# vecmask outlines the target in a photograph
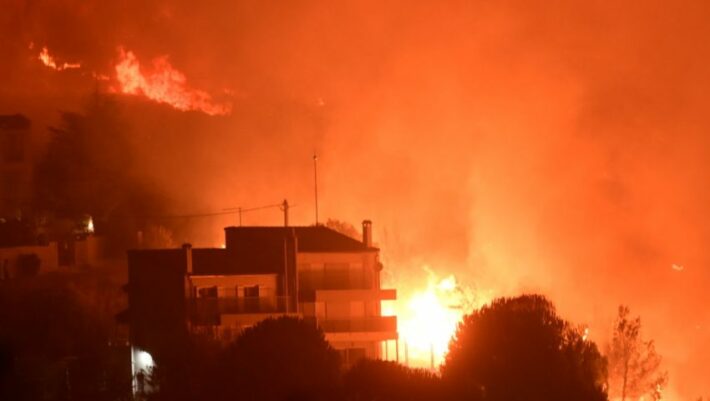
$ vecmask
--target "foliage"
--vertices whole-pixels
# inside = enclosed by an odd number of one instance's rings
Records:
[[[57,218],[79,219],[87,215],[93,216],[98,232],[107,225],[112,229],[105,232],[114,237],[109,243],[116,244],[118,249],[125,249],[125,242],[134,240],[137,225],[136,217],[159,213],[163,202],[153,187],[149,186],[144,177],[133,173],[132,165],[134,150],[129,139],[129,126],[124,122],[120,109],[109,97],[98,96],[81,113],[65,112],[60,115],[61,121],[58,126],[50,128],[51,138],[46,151],[34,168],[33,194],[35,214],[47,213]]]
[[[126,351],[125,347],[118,348],[109,344],[113,337],[112,310],[104,310],[102,299],[110,293],[110,288],[94,277],[79,275],[48,274],[30,278],[9,280],[0,283],[0,382],[0,399],[26,400],[35,399],[58,399],[93,400],[114,399],[120,395],[126,395],[130,375],[124,355]],[[113,289],[120,293],[120,288],[116,284]]]
[[[552,303],[541,295],[525,295],[514,298],[500,298],[467,316],[459,326],[442,369],[442,379],[459,398],[502,401],[507,400],[591,400],[598,401],[607,400],[604,388],[605,374],[605,362],[594,343],[583,339],[582,333],[558,316]]]
[[[263,400],[279,400],[290,397],[324,398],[337,382],[340,369],[339,355],[327,342],[323,333],[311,322],[290,317],[283,317],[276,319],[267,319],[244,331],[227,350],[223,366],[229,383],[235,383],[233,396],[246,395]]]
[[[124,196],[122,192],[126,189],[127,178],[125,173],[130,154],[126,134],[126,125],[122,122],[116,105],[104,98],[88,106],[84,114],[69,112],[62,113],[60,126],[49,128],[52,136],[46,153],[36,168],[35,179],[35,201],[40,209],[53,211],[60,216],[79,217],[84,214],[96,216],[106,216]]]
[[[360,361],[344,375],[343,386],[346,399],[364,401],[384,400],[393,401],[407,401],[444,399],[444,390],[441,385],[439,378],[430,372],[422,369],[411,369],[395,362],[364,359]]]
[[[292,317],[268,318],[245,330],[231,343],[223,345],[215,340],[198,336],[188,340],[185,346],[169,355],[163,354],[156,358],[156,365],[150,382],[160,390],[149,396],[153,400],[251,400],[330,399],[339,381],[340,371],[340,362],[338,354],[326,341],[323,333],[310,322]]]
[[[326,227],[331,229],[356,240],[360,240],[360,234],[354,226],[350,223],[342,221],[335,219],[329,218],[325,224]]]
[[[153,224],[149,224],[144,231],[144,247],[152,249],[169,248],[174,248],[177,244],[174,240],[172,231],[161,225]]]
[[[662,387],[667,384],[668,378],[667,373],[660,370],[661,358],[656,352],[653,340],[644,341],[641,336],[641,322],[640,317],[630,318],[630,309],[623,305],[618,308],[618,313],[614,326],[614,331],[612,339],[605,352],[609,363],[609,387],[610,395],[619,398],[623,401],[627,398],[635,399],[645,395],[650,395],[653,400],[660,400]]]

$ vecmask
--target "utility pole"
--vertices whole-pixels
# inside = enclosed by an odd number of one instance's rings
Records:
[[[288,227],[289,225],[289,205],[287,200],[285,198],[282,204],[282,209],[284,213],[284,227]]]
[[[318,188],[317,167],[317,156],[314,152],[313,158],[314,166],[314,181],[315,203],[315,221],[316,227],[319,223],[318,212]]]

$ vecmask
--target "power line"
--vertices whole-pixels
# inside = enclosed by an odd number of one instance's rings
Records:
[[[198,213],[182,214],[160,215],[156,215],[144,216],[145,218],[164,219],[196,218],[205,217],[211,217],[225,215],[231,215],[240,214],[240,226],[241,224],[241,213],[249,212],[272,208],[277,207],[282,208],[284,204],[280,203],[247,208],[236,207],[232,208],[226,208],[218,211]],[[296,205],[291,205],[288,207],[293,207]]]

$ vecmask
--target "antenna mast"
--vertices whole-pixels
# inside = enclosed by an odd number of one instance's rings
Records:
[[[319,223],[318,212],[318,188],[317,167],[317,156],[314,152],[313,158],[314,168],[314,181],[315,203],[315,221],[316,227]]]

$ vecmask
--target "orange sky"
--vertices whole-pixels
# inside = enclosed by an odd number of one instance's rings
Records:
[[[312,223],[312,152],[319,153],[321,215],[355,223],[370,217],[394,283],[426,282],[425,264],[445,275],[452,273],[469,286],[496,294],[514,294],[524,290],[548,293],[568,319],[592,325],[591,338],[603,343],[618,303],[630,304],[665,357],[674,395],[687,400],[710,395],[707,382],[710,336],[707,287],[710,282],[710,167],[710,119],[707,112],[710,4],[702,1],[638,2],[456,1],[423,3],[399,2],[205,2],[197,7],[192,1],[8,1],[0,18],[0,76],[8,77],[0,87],[0,113],[24,112],[34,119],[37,132],[57,121],[57,110],[77,109],[96,86],[92,73],[110,77],[98,87],[109,91],[122,48],[133,52],[145,67],[164,55],[191,87],[232,105],[226,117],[178,111],[140,97],[122,97],[140,162],[132,168],[151,177],[172,201],[173,211],[188,212],[276,203],[286,197],[293,205],[292,222]],[[190,241],[218,242],[226,219],[204,222]],[[82,68],[54,72],[36,60],[44,45],[59,62],[81,63]],[[268,210],[248,215],[245,224],[280,223],[281,216]]]

